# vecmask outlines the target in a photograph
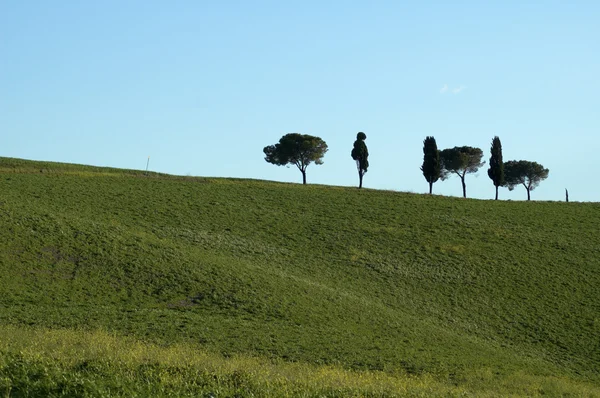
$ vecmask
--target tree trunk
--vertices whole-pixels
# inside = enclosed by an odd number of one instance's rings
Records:
[[[465,180],[464,176],[461,176],[461,179],[463,191],[463,197],[466,198],[466,187]]]
[[[430,181],[429,184],[429,192],[430,196],[432,194],[432,190],[433,182]]]
[[[496,191],[495,192],[495,200],[498,200],[498,186],[495,186]]]
[[[362,188],[363,176],[363,174],[360,170],[359,172],[359,187],[358,187],[359,189]]]
[[[305,186],[307,182],[306,181],[306,172],[305,170],[301,170],[303,179],[303,183]]]
[[[526,188],[527,192],[527,200],[530,201],[530,189],[528,188]]]

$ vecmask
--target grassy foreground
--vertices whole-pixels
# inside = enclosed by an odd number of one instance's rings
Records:
[[[495,202],[325,186],[303,186],[260,181],[175,177],[141,172],[0,158],[0,389],[11,396],[56,394],[93,395],[176,395],[259,396],[552,395],[600,396],[600,300],[598,293],[600,278],[599,204]]]
[[[475,372],[460,386],[442,382],[428,375],[413,376],[402,373],[387,373],[379,371],[350,371],[340,367],[267,360],[238,355],[228,358],[180,344],[163,347],[113,335],[105,332],[88,332],[65,330],[43,330],[8,326],[0,328],[0,393],[4,396],[54,396],[67,395],[84,396],[243,396],[320,397],[490,396],[507,395],[522,395],[533,396],[550,395],[593,396],[600,393],[598,388],[557,377],[534,377],[519,373],[500,379],[489,369]]]

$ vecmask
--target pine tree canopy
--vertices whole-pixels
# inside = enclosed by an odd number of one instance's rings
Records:
[[[518,161],[512,161],[504,162],[505,184],[512,191],[516,185],[524,185],[528,190],[534,190],[539,184],[539,183],[547,178],[549,174],[549,169],[544,168],[540,163],[522,160]]]
[[[440,157],[442,169],[441,174],[441,179],[446,179],[449,173],[454,173],[464,177],[465,174],[477,172],[479,168],[486,163],[481,161],[483,154],[482,149],[466,146],[445,149],[440,152]]]

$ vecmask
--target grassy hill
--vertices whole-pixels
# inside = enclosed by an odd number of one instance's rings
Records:
[[[135,171],[0,158],[0,394],[148,395],[278,395],[283,396],[562,395],[600,396],[600,203],[572,203],[485,201],[350,188],[232,179],[180,177]]]

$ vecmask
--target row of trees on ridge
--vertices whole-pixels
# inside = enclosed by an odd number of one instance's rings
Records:
[[[466,198],[466,175],[476,173],[486,162],[482,161],[483,151],[479,148],[464,146],[438,150],[434,136],[427,136],[423,144],[423,163],[420,169],[429,185],[429,194],[433,192],[433,184],[439,180],[445,180],[454,174],[460,177],[464,197]],[[548,177],[549,170],[535,162],[522,160],[503,162],[501,139],[496,136],[492,141],[488,175],[496,189],[495,199],[498,200],[498,187],[507,187],[510,191],[519,185],[523,185],[527,192],[527,200],[530,200],[530,192],[536,188],[540,182]],[[277,165],[294,165],[302,172],[303,184],[306,184],[306,169],[313,162],[318,165],[323,163],[323,158],[328,149],[326,142],[319,137],[304,134],[292,133],[282,136],[278,143],[264,147],[265,161]],[[365,143],[366,133],[359,132],[353,145],[351,156],[356,163],[359,179],[359,188],[362,188],[363,178],[368,169],[368,149]]]
[[[460,176],[464,196],[466,199],[466,185],[465,178],[467,174],[476,173],[486,162],[482,161],[483,153],[481,149],[467,146],[450,148],[438,151],[434,136],[427,136],[424,141],[423,147],[424,157],[421,169],[425,178],[429,183],[429,191],[431,195],[433,183],[440,179],[445,181],[451,173]],[[549,174],[549,170],[537,162],[522,160],[514,160],[503,162],[502,147],[500,137],[494,136],[490,150],[491,154],[488,171],[488,176],[492,181],[495,188],[495,199],[498,200],[498,187],[506,187],[512,191],[517,185],[523,185],[527,192],[527,200],[531,199],[531,193]]]

